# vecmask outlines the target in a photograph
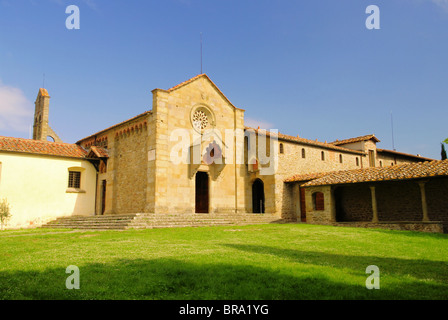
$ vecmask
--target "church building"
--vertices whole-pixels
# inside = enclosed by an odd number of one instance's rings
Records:
[[[356,214],[336,212],[334,180],[319,185],[324,189],[316,196],[317,184],[311,183],[330,174],[355,171],[366,172],[372,169],[380,171],[411,164],[420,165],[433,159],[377,148],[378,138],[373,134],[330,142],[323,142],[283,134],[277,131],[246,127],[244,121],[244,110],[232,104],[207,75],[201,74],[169,89],[153,89],[152,108],[132,118],[90,135],[72,144],[62,142],[49,125],[49,95],[45,89],[40,89],[36,100],[33,139],[0,137],[0,198],[7,198],[11,204],[13,217],[10,225],[16,227],[42,224],[61,216],[80,215],[118,215],[139,213],[166,214],[269,214],[288,221],[331,224],[338,219],[355,219]],[[338,207],[352,190],[346,186],[353,182],[346,178],[344,192],[336,192]],[[326,204],[323,213],[316,209],[316,203]],[[366,207],[372,208],[372,199],[366,196]],[[447,176],[442,169],[437,177]],[[442,189],[447,185],[444,179],[440,185]],[[362,219],[373,219],[367,213]],[[394,180],[406,179],[398,175]],[[416,178],[427,177],[423,174]]]

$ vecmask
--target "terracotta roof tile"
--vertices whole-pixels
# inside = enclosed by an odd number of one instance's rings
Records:
[[[354,170],[339,171],[330,173],[320,178],[307,182],[302,186],[312,186],[325,185],[346,184],[368,182],[370,182],[415,179],[422,178],[440,176],[448,176],[448,160],[436,160],[434,161],[430,161],[415,163],[399,165],[387,167],[358,169]]]
[[[296,142],[309,145],[320,147],[337,151],[353,153],[363,155],[367,154],[364,152],[355,150],[337,146],[329,143],[317,141],[318,140],[312,140],[298,137],[287,135],[280,133],[276,134],[272,133],[268,130],[264,130],[263,132],[265,132],[267,136],[273,135],[274,136],[278,136],[276,137],[280,140],[285,140],[293,142]],[[249,127],[245,127],[246,130],[253,130],[257,133],[258,133],[260,129],[256,129]]]
[[[107,158],[109,157],[109,153],[108,152],[105,148],[97,146],[91,146],[90,148],[90,152],[88,153],[93,152],[97,157],[102,158]]]
[[[369,134],[371,135],[368,135],[352,138],[341,140],[337,140],[330,143],[336,145],[337,145],[353,143],[361,141],[374,140],[375,142],[379,142],[381,141],[377,138],[376,138],[374,134]]]
[[[42,88],[40,88],[39,91],[39,95],[44,96],[49,96],[48,91],[46,89]]]
[[[15,152],[35,154],[58,156],[67,157],[84,158],[87,156],[87,152],[81,147],[79,145],[66,143],[60,143],[45,141],[0,136],[0,151]]]
[[[409,157],[421,159],[423,161],[432,161],[436,159],[427,158],[419,155],[416,155],[399,152],[392,150],[381,149],[377,148],[377,153],[388,153],[394,155],[405,157]]]
[[[333,172],[335,171],[333,171],[331,172],[318,172],[314,173],[298,174],[290,177],[284,180],[285,183],[292,182],[300,182],[314,180],[325,176]]]

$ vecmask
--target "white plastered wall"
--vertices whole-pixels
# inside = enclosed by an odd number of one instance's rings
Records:
[[[8,223],[7,228],[24,228],[37,226],[61,216],[82,215],[95,215],[95,199],[96,171],[93,165],[86,160],[81,159],[2,152],[0,152],[0,200],[6,198],[11,208],[12,217]],[[68,188],[69,169],[81,172],[81,185],[79,189],[72,189]]]

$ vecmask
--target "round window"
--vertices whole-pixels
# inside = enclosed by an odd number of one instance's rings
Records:
[[[209,123],[208,117],[207,116],[205,112],[201,110],[198,110],[194,112],[192,120],[193,121],[193,125],[196,129],[201,130],[206,129]]]
[[[194,129],[199,132],[203,132],[204,130],[213,128],[214,126],[214,117],[210,109],[203,105],[199,105],[199,106],[193,108],[191,114],[191,122]]]

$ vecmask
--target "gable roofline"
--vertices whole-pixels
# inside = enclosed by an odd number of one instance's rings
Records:
[[[227,102],[234,108],[238,110],[244,111],[246,110],[237,107],[229,100],[214,82],[204,73],[198,75],[183,82],[177,85],[166,90],[164,89],[157,88],[153,90],[152,91],[152,92],[157,91],[161,91],[170,93],[183,87],[195,81],[200,78],[204,78],[208,80],[212,85],[225,100]]]
[[[167,90],[157,88],[152,90],[151,92],[160,91],[166,92],[170,93],[190,83],[191,83],[200,78],[203,77],[209,81],[212,85],[225,100],[234,108],[238,110],[245,111],[244,109],[238,108],[233,105],[230,101],[214,83],[205,73],[196,76],[177,85]],[[110,130],[134,120],[145,115],[152,113],[152,110],[149,110],[132,118],[111,126],[107,128],[90,135],[77,141],[76,144],[79,144],[88,139],[106,132],[106,131]]]
[[[337,145],[354,143],[356,142],[372,140],[376,142],[377,143],[381,141],[373,134],[368,134],[370,135],[367,135],[351,138],[346,139],[342,140],[337,140],[329,143],[332,144]]]

